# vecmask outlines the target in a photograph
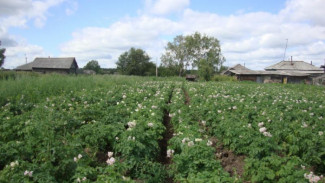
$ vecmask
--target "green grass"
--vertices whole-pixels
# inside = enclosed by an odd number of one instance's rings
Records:
[[[83,89],[88,89],[110,85],[114,85],[118,83],[131,84],[144,81],[162,81],[166,80],[173,81],[186,81],[182,78],[176,77],[165,78],[147,77],[132,76],[110,75],[97,75],[93,76],[81,75],[61,75],[55,74],[45,75],[41,75],[30,73],[16,73],[8,72],[6,75],[8,76],[7,79],[0,79],[0,106],[4,105],[9,102],[14,103],[22,99],[26,102],[38,103],[38,102],[43,100],[58,93],[62,93],[74,91],[79,91]]]

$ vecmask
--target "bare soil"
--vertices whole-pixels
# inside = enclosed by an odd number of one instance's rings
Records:
[[[169,112],[166,108],[164,111],[163,124],[164,125],[166,129],[163,135],[163,139],[159,140],[160,154],[158,158],[158,162],[159,162],[164,165],[165,165],[166,169],[169,169],[169,165],[172,163],[171,158],[168,158],[167,156],[167,152],[168,142],[173,136],[173,127],[170,121],[171,121],[171,117],[169,116]],[[166,177],[165,181],[163,182],[169,183],[173,183],[173,177]],[[172,95],[172,92],[169,97],[168,103],[170,103]]]
[[[100,151],[96,152],[96,157],[98,162],[102,163],[106,163],[106,162],[108,158],[107,152],[112,151],[113,151],[111,145],[109,144],[107,144],[104,151]],[[91,149],[89,148],[85,148],[84,151],[88,156],[92,156],[92,152],[93,153]]]
[[[215,147],[216,151],[216,158],[220,160],[223,167],[231,176],[235,176],[242,177],[242,176],[244,173],[244,167],[245,163],[244,162],[245,156],[243,155],[237,155],[230,150],[224,147],[221,142],[218,141],[218,139],[214,138],[209,139],[213,142],[213,146]]]
[[[167,157],[167,152],[168,142],[173,136],[173,128],[171,123],[170,122],[171,118],[169,117],[169,113],[166,109],[164,112],[164,116],[163,123],[166,128],[165,133],[163,135],[163,139],[159,141],[160,151],[160,156],[158,157],[158,161],[163,164],[165,165],[170,164],[171,159]]]

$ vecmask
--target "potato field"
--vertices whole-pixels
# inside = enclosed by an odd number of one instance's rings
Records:
[[[179,78],[157,78],[114,76],[73,76],[45,75],[43,76],[30,76],[0,81],[0,182],[147,182],[151,183],[166,182],[189,182],[193,183],[220,182],[275,182],[292,183],[324,182],[325,168],[325,88],[307,85],[262,84],[234,82],[188,82]]]

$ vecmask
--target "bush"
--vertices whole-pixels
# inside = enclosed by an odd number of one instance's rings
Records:
[[[236,77],[232,76],[220,75],[214,75],[212,79],[212,81],[218,81],[216,82],[225,81],[233,81],[231,82],[237,81]]]

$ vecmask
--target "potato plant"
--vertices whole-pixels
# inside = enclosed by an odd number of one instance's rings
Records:
[[[199,84],[190,84],[186,85],[191,97],[191,104],[196,113],[195,117],[197,121],[206,121],[207,129],[206,135],[217,137],[226,146],[238,154],[246,156],[245,163],[245,179],[254,182],[302,182],[307,181],[306,176],[311,172],[315,172],[319,175],[323,174],[325,170],[325,140],[323,134],[325,130],[325,121],[324,117],[325,111],[324,104],[325,90],[321,88],[311,86],[308,88],[298,85],[293,86],[244,84],[225,83],[221,84],[203,83]]]
[[[270,84],[262,85],[249,83],[209,82],[188,83],[181,79],[114,76],[76,76],[42,75],[35,77],[24,77],[13,80],[0,81],[0,182],[173,182],[324,182],[322,175],[325,171],[325,141],[324,137],[325,125],[325,90],[321,87],[298,85],[286,85]],[[221,155],[225,150],[233,152],[232,156],[244,157],[242,175],[234,166],[230,173]]]

